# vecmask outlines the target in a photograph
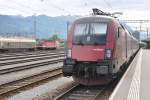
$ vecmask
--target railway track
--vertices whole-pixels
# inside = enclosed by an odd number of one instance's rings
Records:
[[[6,97],[13,94],[18,92],[19,91],[24,89],[28,87],[30,88],[35,86],[40,83],[42,83],[48,80],[58,77],[62,76],[62,71],[61,67],[57,67],[57,68],[46,71],[39,74],[34,75],[27,77],[17,80],[7,83],[0,85],[0,99],[6,99]]]
[[[77,85],[73,87],[69,90],[59,96],[54,99],[55,100],[98,100],[99,98],[103,93],[107,87],[108,86],[88,86],[90,87],[87,86]]]
[[[0,71],[0,75],[9,73],[23,70],[28,69],[35,68],[36,67],[40,67],[46,65],[57,63],[61,62],[65,59],[64,58],[61,58],[57,59],[46,61],[41,62],[32,64],[25,65],[21,65],[16,67],[12,67],[4,69],[1,69]]]
[[[73,87],[67,91],[55,98],[53,99],[56,100],[108,100],[109,98],[109,97],[120,80],[123,74],[122,72],[119,77],[113,80],[109,83],[105,85],[101,86],[87,86],[77,85]],[[132,61],[134,57],[127,63],[126,67],[127,66],[130,65],[130,64]],[[126,70],[125,68],[124,73]]]
[[[54,50],[46,51],[38,51],[30,52],[26,52],[12,53],[5,53],[1,54],[0,52],[0,56],[2,57],[9,57],[16,56],[20,56],[27,55],[25,56],[30,55],[44,54],[51,53],[55,53],[60,52],[65,50],[63,50],[59,49],[61,50],[56,50],[52,51]]]
[[[14,59],[12,60],[17,59],[21,59],[35,57],[39,57],[44,56],[42,57],[47,56],[49,56],[59,54],[64,54],[64,52],[50,53],[46,52],[48,53],[43,54],[39,54],[31,55],[27,55],[15,56],[5,57],[1,56],[0,61],[10,60]]]
[[[0,61],[0,66],[9,65],[21,63],[30,62],[36,61],[40,60],[49,59],[60,57],[64,57],[65,56],[64,53],[59,53],[61,54],[57,53],[59,54],[54,54],[47,56],[46,54],[46,56],[32,57],[28,57],[25,59],[23,59],[19,58],[21,59],[17,59],[10,61],[12,60],[8,61],[10,60],[6,61]]]

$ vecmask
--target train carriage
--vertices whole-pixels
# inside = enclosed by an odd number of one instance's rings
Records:
[[[13,51],[24,50],[28,50],[35,49],[36,45],[36,40],[35,39],[21,38],[22,37],[16,38],[7,38],[1,37],[0,40],[0,50],[3,51]]]
[[[113,17],[108,14],[100,13],[96,12],[96,15],[80,18],[75,21],[72,25],[69,32],[68,31],[67,44],[67,56],[65,60],[64,59],[63,72],[64,76],[73,76],[74,80],[79,83],[81,84],[88,85],[94,85],[105,84],[109,82],[118,75],[118,73],[121,69],[123,64],[127,62],[136,52],[139,48],[138,42],[127,29],[124,25],[120,23],[117,19]]]

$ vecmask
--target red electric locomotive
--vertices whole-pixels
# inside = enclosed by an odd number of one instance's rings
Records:
[[[73,76],[74,80],[79,83],[85,85],[96,85],[105,84],[111,81],[113,78],[117,76],[117,74],[120,70],[122,65],[128,61],[136,52],[139,48],[138,42],[131,34],[124,25],[120,23],[117,19],[112,16],[111,14],[105,13],[97,9],[93,9],[94,15],[91,16],[78,19],[72,24],[68,33],[67,42],[67,56],[65,60],[64,59],[63,72],[64,76]]]

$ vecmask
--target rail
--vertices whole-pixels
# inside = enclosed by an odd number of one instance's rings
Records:
[[[2,100],[8,96],[8,95],[13,94],[19,91],[20,90],[21,90],[27,87],[33,87],[37,84],[41,83],[47,80],[62,76],[62,72],[61,67],[60,67],[47,71],[43,72],[39,74],[27,77],[17,80],[4,84],[0,85],[0,99],[2,99]]]
[[[64,93],[54,99],[55,100],[98,100],[99,98],[103,93],[107,87],[107,85],[105,86],[93,86],[95,87],[91,86],[93,87],[89,86],[91,87],[85,86],[83,86],[78,84],[76,85]]]
[[[43,62],[39,63],[32,64],[19,66],[10,68],[8,68],[0,70],[0,75],[9,73],[23,70],[28,69],[35,68],[36,67],[40,67],[46,65],[52,64],[56,63],[61,62],[65,59],[64,58],[60,58],[62,59],[59,59],[48,61]]]

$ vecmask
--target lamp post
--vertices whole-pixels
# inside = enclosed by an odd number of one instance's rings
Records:
[[[36,18],[36,14],[34,14],[34,39],[36,39],[36,27],[37,29],[36,22],[37,24]]]

